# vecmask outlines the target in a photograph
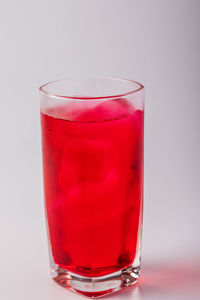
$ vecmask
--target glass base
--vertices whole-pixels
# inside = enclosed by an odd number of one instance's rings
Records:
[[[124,288],[131,285],[135,284],[138,280],[140,272],[140,268],[138,266],[137,268],[132,265],[120,271],[112,273],[108,275],[99,277],[87,277],[78,275],[67,271],[57,266],[51,273],[53,279],[60,285],[76,293],[87,296],[87,297],[96,298],[115,292]]]

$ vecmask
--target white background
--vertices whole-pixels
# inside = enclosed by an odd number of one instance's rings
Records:
[[[196,300],[200,298],[200,241],[199,237],[200,219],[200,140],[200,101],[199,97],[200,71],[200,1],[196,0],[80,0],[46,1],[9,0],[0,2],[0,172],[0,263],[0,298],[5,300],[82,299],[58,286],[49,278],[48,256],[43,206],[40,137],[39,105],[38,86],[48,81],[65,77],[82,76],[113,76],[134,79],[144,84],[146,89],[145,160],[145,197],[142,275],[140,285],[106,298],[139,300],[186,299]]]

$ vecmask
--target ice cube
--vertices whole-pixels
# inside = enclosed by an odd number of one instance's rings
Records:
[[[93,121],[100,121],[116,119],[121,118],[127,116],[135,110],[132,104],[125,99],[123,98],[118,98],[120,99],[104,100],[103,100],[94,107],[90,109],[85,110],[79,115],[79,119],[82,121],[86,122]]]
[[[133,106],[127,100],[123,98],[118,98],[120,99],[107,100],[97,106],[96,109],[101,117],[105,120],[112,119],[116,119],[127,116],[128,115],[134,110]]]
[[[107,176],[107,173],[111,164],[110,158],[112,154],[112,147],[107,139],[96,139],[84,138],[79,136],[79,138],[70,138],[65,144],[60,162],[58,179],[58,183],[63,192],[69,194],[70,192],[70,199],[72,195],[70,191],[71,186],[78,185],[82,193],[84,193],[84,182],[87,181],[91,182],[98,181]],[[117,158],[111,162],[116,164]]]

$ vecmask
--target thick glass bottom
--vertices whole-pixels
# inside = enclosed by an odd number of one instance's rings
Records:
[[[128,286],[135,284],[139,277],[140,269],[138,266],[137,268],[132,265],[120,271],[112,273],[108,275],[99,277],[87,277],[78,275],[67,271],[57,266],[51,272],[52,278],[60,285],[76,293],[87,296],[87,297],[96,298],[118,291]]]

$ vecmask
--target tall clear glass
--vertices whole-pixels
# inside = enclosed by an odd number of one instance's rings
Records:
[[[118,290],[137,282],[140,270],[140,260],[143,194],[143,180],[144,96],[144,87],[136,81],[113,78],[81,78],[77,79],[64,79],[48,83],[40,87],[42,143],[43,157],[43,169],[45,204],[47,227],[49,242],[51,270],[52,278],[59,284],[76,292],[91,297],[98,297]]]

